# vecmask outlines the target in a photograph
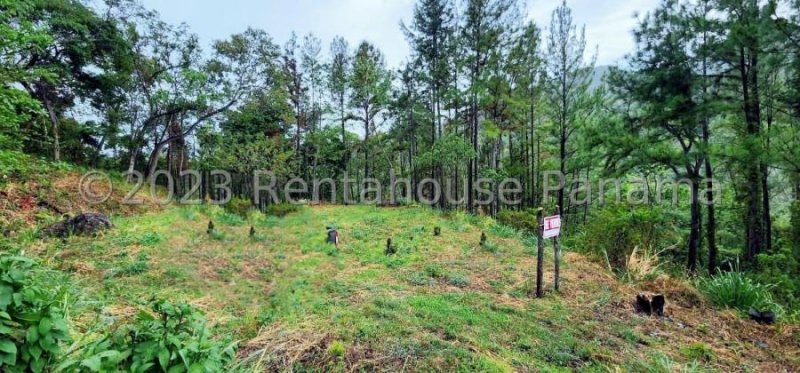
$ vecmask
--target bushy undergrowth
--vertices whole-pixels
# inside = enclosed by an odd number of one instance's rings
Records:
[[[287,203],[281,203],[277,204],[273,204],[266,207],[265,214],[271,216],[283,217],[291,213],[299,211],[300,207],[301,206],[293,204]]]
[[[161,371],[166,372],[221,372],[235,357],[235,343],[213,339],[202,313],[188,304],[174,304],[164,301],[152,301],[150,310],[138,312],[131,321],[116,325],[98,338],[65,354],[61,347],[72,340],[65,314],[71,298],[68,287],[59,285],[66,282],[60,277],[53,277],[56,273],[41,268],[31,259],[19,256],[1,255],[0,260],[0,372],[44,372],[57,367],[56,371],[84,371],[101,372],[118,371],[141,372]]]
[[[520,211],[510,210],[502,210],[497,215],[497,221],[504,225],[509,226],[521,231],[526,231],[531,233],[535,233],[538,227],[537,220],[537,212],[532,209]]]
[[[248,199],[238,198],[234,197],[225,206],[225,209],[232,213],[236,214],[244,218],[248,218],[249,212],[253,207],[253,203]]]
[[[0,186],[9,180],[21,181],[28,179],[32,176],[39,176],[44,175],[53,170],[71,167],[64,163],[51,163],[40,160],[33,156],[21,152],[9,150],[0,150]]]
[[[220,372],[235,359],[235,343],[213,339],[203,316],[198,310],[187,304],[175,304],[164,301],[156,301],[151,304],[151,312],[141,311],[134,317],[132,322],[115,327],[109,334],[84,346],[76,356],[65,361],[59,367],[60,371],[89,371],[96,372],[119,371],[142,372],[158,371],[165,372]]]
[[[39,269],[33,261],[27,258],[3,255],[0,259],[0,372],[40,372],[52,364],[60,352],[59,344],[70,340],[67,324],[63,316],[62,302],[65,298],[65,288],[49,283],[42,283]]]
[[[790,207],[791,213],[791,233],[790,231],[791,239],[791,244],[793,245],[795,252],[800,252],[800,201],[794,201]]]
[[[787,310],[791,310],[794,315],[786,315],[796,317],[800,316],[800,277],[796,276],[800,268],[800,264],[797,259],[798,251],[786,246],[781,246],[775,253],[758,255],[758,270],[752,273],[752,278],[759,282],[764,283],[775,284],[770,290],[776,302],[784,306]]]
[[[565,238],[564,245],[585,253],[595,260],[609,265],[611,269],[620,274],[624,274],[633,250],[638,247],[641,252],[653,253],[676,243],[681,237],[675,226],[675,218],[671,213],[658,206],[634,206],[623,204],[609,204],[594,211],[581,232]]]
[[[775,303],[770,292],[771,285],[760,284],[749,277],[745,273],[737,271],[723,272],[720,271],[717,275],[709,278],[702,279],[698,281],[698,289],[714,304],[721,307],[726,307],[738,310],[742,312],[748,312],[751,308],[759,311],[768,310],[778,313],[782,311],[781,307]]]

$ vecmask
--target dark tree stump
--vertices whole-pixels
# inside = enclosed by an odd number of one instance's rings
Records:
[[[754,309],[750,309],[749,313],[750,319],[762,324],[766,324],[769,325],[774,324],[776,320],[776,316],[774,312],[770,311],[759,311]]]
[[[665,302],[665,297],[661,294],[657,294],[652,297],[651,304],[652,311],[655,315],[660,316],[664,316],[664,311],[666,300]]]
[[[652,312],[651,301],[646,295],[642,294],[638,294],[636,297],[636,305],[635,303],[636,312],[640,313],[644,313],[651,316]]]
[[[339,239],[338,231],[337,230],[330,227],[328,227],[327,236],[327,243],[333,244],[338,247]]]
[[[390,238],[388,239],[387,240],[386,249],[385,251],[386,255],[392,255],[396,253],[396,249],[395,248],[392,244],[392,239]]]

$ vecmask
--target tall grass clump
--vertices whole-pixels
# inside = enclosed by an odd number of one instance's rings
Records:
[[[709,301],[718,306],[730,308],[738,310],[742,312],[747,312],[751,309],[762,311],[769,310],[779,314],[782,310],[778,304],[774,302],[770,290],[773,285],[766,285],[758,283],[754,281],[743,273],[738,271],[723,272],[719,271],[717,275],[706,279],[701,279],[698,284],[698,289],[706,296]]]

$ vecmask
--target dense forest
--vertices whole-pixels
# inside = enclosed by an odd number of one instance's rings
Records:
[[[584,26],[576,23],[568,2],[535,4],[553,8],[549,25],[529,22],[521,0],[416,0],[412,18],[399,23],[412,52],[401,66],[388,66],[380,48],[366,40],[321,40],[311,33],[277,41],[260,29],[250,28],[205,47],[187,25],[170,24],[135,0],[0,0],[0,178],[8,182],[34,158],[108,171],[134,182],[170,187],[178,197],[191,193],[207,199],[208,187],[193,188],[214,169],[232,173],[233,203],[265,205],[252,197],[252,175],[261,169],[273,172],[280,186],[295,177],[312,186],[315,180],[351,178],[356,182],[342,186],[322,185],[321,201],[309,190],[293,192],[293,196],[318,203],[343,203],[347,196],[372,195],[379,205],[421,204],[440,191],[450,197],[433,201],[435,209],[490,217],[519,230],[537,231],[537,208],[564,216],[564,247],[593,256],[616,273],[624,273],[635,250],[659,256],[679,273],[704,277],[737,270],[766,285],[788,316],[800,307],[800,47],[800,0],[663,0],[655,9],[643,10],[632,33],[636,46],[618,66],[596,66],[597,48],[587,44]],[[516,181],[513,202],[499,198],[506,180]],[[396,179],[410,180],[399,188],[402,198],[390,200]]]

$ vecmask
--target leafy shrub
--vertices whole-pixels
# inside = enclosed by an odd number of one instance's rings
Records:
[[[445,276],[445,272],[443,268],[438,264],[432,263],[425,265],[424,270],[425,274],[432,278],[440,278]]]
[[[225,206],[226,210],[243,218],[247,218],[250,210],[253,208],[253,204],[249,199],[237,198],[232,198]]]
[[[225,212],[222,212],[218,214],[216,219],[222,224],[230,226],[240,226],[245,224],[246,222],[243,217],[237,214]]]
[[[145,246],[153,246],[161,242],[162,238],[160,234],[156,232],[145,232],[138,240],[138,244]]]
[[[462,288],[467,287],[471,284],[470,283],[469,277],[463,274],[459,273],[451,273],[447,275],[447,281],[449,285],[458,287]]]
[[[63,288],[40,285],[35,277],[36,269],[33,261],[23,257],[1,256],[0,261],[0,369],[4,372],[42,372],[60,352],[59,344],[70,340],[67,324],[57,304],[64,297]]]
[[[346,351],[346,347],[345,346],[341,341],[335,340],[328,346],[328,353],[333,357],[337,358],[341,358],[345,355]]]
[[[732,308],[744,312],[748,312],[751,308],[762,311],[765,310],[771,310],[775,312],[779,312],[781,308],[773,301],[770,291],[771,285],[765,285],[757,283],[743,273],[738,271],[733,271],[729,272],[719,272],[716,276],[709,278],[700,280],[698,284],[699,290],[714,304],[718,306]]]
[[[794,310],[800,313],[798,309],[800,305],[800,278],[796,274],[800,268],[800,263],[798,263],[796,251],[793,251],[791,247],[782,246],[773,253],[767,254],[759,254],[757,260],[759,269],[751,274],[751,278],[756,281],[762,283],[775,284],[769,291],[773,296],[775,301],[790,310]]]
[[[301,206],[293,204],[287,203],[280,203],[278,204],[273,204],[266,207],[265,214],[270,216],[283,217],[291,213],[298,212]]]
[[[427,273],[421,272],[412,272],[408,274],[407,279],[409,283],[415,286],[427,286],[433,284],[431,277]]]
[[[517,233],[516,229],[511,226],[502,224],[494,224],[489,228],[490,232],[499,237],[504,238],[509,238],[516,237]]]
[[[538,227],[537,220],[537,214],[535,210],[530,210],[523,210],[525,211],[504,210],[500,211],[497,216],[497,221],[504,225],[512,227],[519,230],[535,233]]]
[[[619,273],[624,273],[629,259],[635,247],[639,247],[641,251],[651,253],[657,251],[661,248],[673,245],[680,240],[681,236],[675,227],[675,219],[673,214],[665,209],[658,206],[633,206],[620,203],[605,206],[595,211],[587,223],[583,232],[565,239],[564,246],[573,247],[580,251],[584,252],[596,260],[603,262]]]
[[[704,343],[700,342],[695,342],[682,348],[681,351],[683,355],[692,360],[698,360],[706,362],[710,362],[714,360],[715,356],[714,352],[709,346]]]
[[[235,358],[235,343],[212,339],[203,316],[198,310],[187,304],[174,304],[164,301],[151,302],[151,312],[141,311],[136,315],[132,323],[121,325],[109,334],[82,347],[77,356],[62,363],[58,370],[70,371],[75,370],[86,370],[94,372],[113,371],[147,372],[152,371],[175,372],[214,372],[223,371]]]
[[[148,260],[149,258],[146,253],[140,253],[137,258],[134,262],[128,264],[122,268],[121,273],[127,275],[137,275],[146,272],[149,268]]]
[[[47,164],[21,152],[10,150],[0,150],[0,185],[10,180],[15,180],[26,179],[33,175],[44,174],[47,169]]]

